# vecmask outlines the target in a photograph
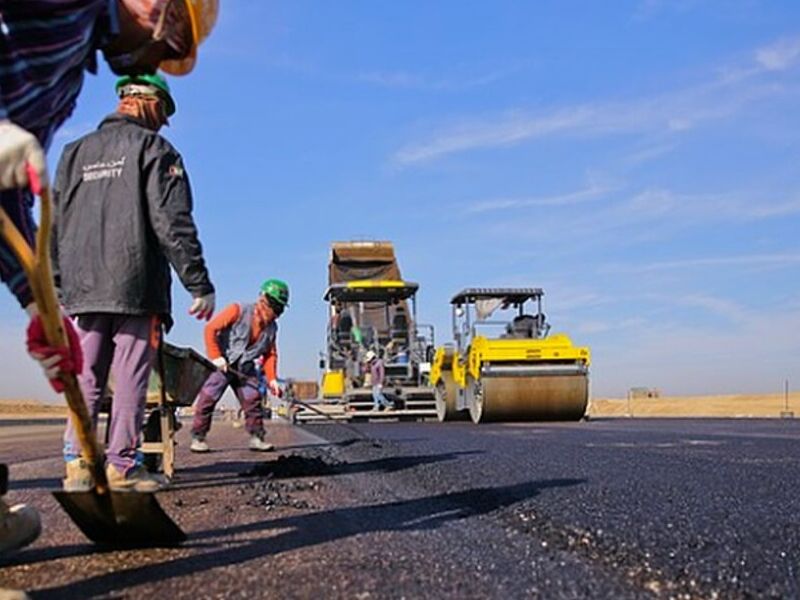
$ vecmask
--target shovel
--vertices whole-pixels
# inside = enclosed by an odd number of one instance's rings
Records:
[[[292,398],[288,401],[293,404],[301,406],[314,413],[325,418],[335,425],[339,426],[356,435],[360,439],[376,448],[382,448],[381,444],[363,433],[354,427],[345,424],[335,419],[331,416],[310,404],[295,398]]]
[[[380,443],[366,435],[354,427],[345,424],[310,404],[292,397],[287,400],[292,404],[301,406],[328,420],[333,424],[342,428],[357,436],[361,440],[370,444],[376,448],[382,448]],[[251,377],[235,369],[228,367],[226,371],[242,379],[246,379]]]
[[[186,536],[162,509],[152,493],[127,492],[111,492],[105,473],[105,458],[93,432],[90,417],[74,374],[61,374],[70,415],[80,443],[83,457],[90,465],[94,473],[95,488],[89,491],[75,492],[54,492],[54,496],[75,523],[90,540],[102,544],[129,546],[155,546],[174,545],[185,540]],[[52,217],[52,207],[48,186],[42,186],[34,172],[29,167],[28,172],[32,191],[41,197],[40,225],[34,252],[4,210],[0,207],[0,233],[16,256],[25,272],[42,321],[46,339],[53,346],[68,346],[67,339],[63,328],[61,314],[54,288],[50,255],[50,236]]]

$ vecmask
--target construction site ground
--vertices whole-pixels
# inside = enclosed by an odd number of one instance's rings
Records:
[[[44,533],[30,548],[0,560],[0,587],[26,590],[32,598],[522,598],[797,598],[800,590],[800,452],[800,421],[793,419],[745,420],[594,419],[578,423],[475,425],[468,423],[369,423],[353,425],[374,443],[333,424],[298,427],[272,421],[269,432],[277,452],[262,456],[246,450],[247,435],[228,421],[216,423],[208,439],[215,451],[207,455],[190,455],[186,427],[179,433],[178,474],[173,488],[158,495],[162,506],[190,536],[179,548],[117,550],[92,547],[61,511],[49,492],[60,486],[60,423],[29,423],[0,427],[3,460],[11,464],[13,481],[9,499],[33,504],[43,513]]]

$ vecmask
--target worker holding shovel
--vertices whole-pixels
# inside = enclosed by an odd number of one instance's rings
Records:
[[[255,364],[256,359],[263,358],[263,370],[269,391],[279,398],[283,393],[277,377],[277,320],[288,305],[289,291],[287,284],[281,280],[269,279],[262,284],[257,302],[253,304],[231,304],[212,319],[205,328],[205,338],[207,355],[218,369],[207,379],[196,400],[190,449],[194,452],[210,452],[206,438],[211,426],[214,409],[229,385],[233,388],[245,414],[246,430],[250,434],[249,449],[255,451],[270,451],[274,446],[264,440],[263,414]]]
[[[66,4],[61,0],[38,0],[34,2],[4,2],[0,10],[0,61],[5,66],[0,71],[0,222],[3,218],[21,234],[20,241],[33,248],[37,230],[31,212],[32,200],[28,186],[47,182],[45,153],[58,129],[71,114],[82,86],[84,71],[97,72],[96,52],[101,49],[112,70],[119,74],[152,72],[158,67],[177,75],[187,74],[194,67],[199,43],[211,32],[217,16],[217,0],[77,0]],[[81,352],[77,336],[68,319],[62,322],[70,345],[61,347],[49,345],[22,265],[7,243],[4,236],[0,236],[0,278],[31,317],[28,333],[28,348],[34,358],[40,362],[56,391],[61,392],[64,386],[59,377],[81,371]],[[35,538],[40,526],[36,511],[21,504],[8,510],[0,500],[0,553],[17,548]]]
[[[75,317],[85,362],[78,380],[92,418],[96,420],[110,371],[114,384],[106,472],[111,490],[156,491],[159,482],[143,467],[139,448],[148,382],[160,340],[161,326],[171,328],[170,265],[200,307],[197,317],[210,319],[214,308],[214,293],[192,216],[192,195],[181,157],[168,141],[157,133],[176,109],[166,81],[158,74],[121,77],[116,86],[120,101],[116,111],[104,119],[97,130],[66,146],[60,161],[54,188],[54,237],[52,251],[55,277],[65,311]],[[93,487],[91,471],[81,456],[74,429],[69,425],[65,435],[66,491],[75,491]]]

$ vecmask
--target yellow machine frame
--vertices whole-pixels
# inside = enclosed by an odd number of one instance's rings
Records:
[[[477,380],[480,376],[483,364],[509,362],[514,364],[529,362],[581,362],[588,367],[591,361],[590,349],[586,347],[576,347],[566,334],[558,333],[542,339],[492,339],[477,335],[470,344],[466,358],[456,350],[448,361],[444,346],[437,349],[431,369],[430,379],[433,386],[440,382],[442,371],[452,371],[452,376],[456,384],[461,388],[466,388],[468,375]]]
[[[345,376],[343,370],[333,370],[324,372],[322,384],[322,397],[327,399],[334,398],[339,398],[343,396],[345,389]]]

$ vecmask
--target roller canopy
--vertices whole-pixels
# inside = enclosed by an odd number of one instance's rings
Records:
[[[544,294],[542,288],[466,288],[454,296],[451,300],[451,304],[455,305],[470,304],[474,304],[477,300],[496,299],[503,299],[504,302],[510,304],[518,304],[528,300],[541,298]]]

